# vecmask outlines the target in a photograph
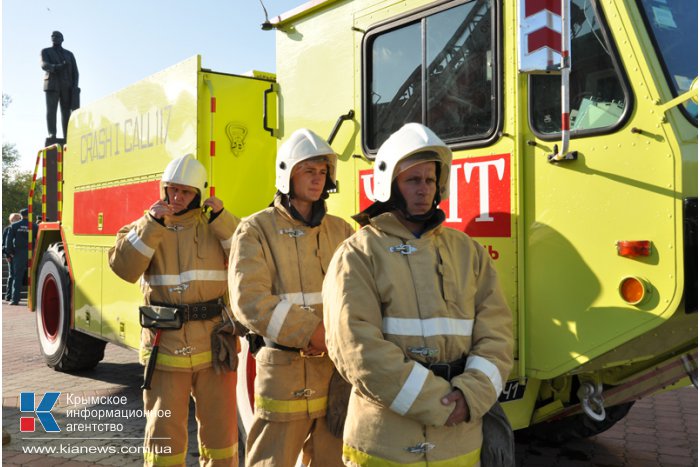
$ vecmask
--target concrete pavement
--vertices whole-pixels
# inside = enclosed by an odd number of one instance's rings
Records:
[[[535,441],[516,443],[516,455],[519,467],[582,467],[586,466],[607,467],[692,467],[698,465],[698,420],[697,415],[698,397],[697,390],[691,386],[637,401],[625,418],[603,433],[586,439],[570,442],[562,446],[554,446]]]
[[[138,450],[142,442],[144,418],[124,416],[141,408],[142,367],[138,364],[136,352],[109,344],[105,352],[105,359],[93,371],[71,374],[56,372],[45,366],[38,344],[33,313],[28,312],[23,301],[20,306],[2,305],[2,350],[3,428],[11,434],[12,441],[3,447],[2,466],[9,466],[140,466],[143,458]],[[609,430],[591,438],[556,446],[530,440],[520,440],[516,445],[516,456],[519,467],[689,467],[698,465],[697,392],[694,388],[686,388],[638,401],[624,419]],[[36,402],[47,391],[58,391],[62,394],[52,413],[63,430],[54,440],[38,425],[35,433],[20,433],[19,393],[28,391],[37,392]],[[67,433],[66,426],[80,424],[122,425],[120,430],[87,431]],[[191,409],[190,417],[188,465],[197,466],[196,431]],[[27,452],[38,447],[53,448],[57,452],[40,454]],[[72,411],[86,409],[92,413],[86,420]],[[111,411],[111,416],[100,418],[92,416],[100,411]],[[92,397],[99,403],[86,405],[79,402]],[[68,439],[87,437],[107,439]]]
[[[105,352],[105,358],[94,370],[69,374],[55,371],[46,366],[36,336],[35,314],[27,311],[24,301],[18,306],[2,305],[2,351],[3,428],[12,435],[11,442],[3,447],[2,466],[66,466],[108,465],[129,467],[142,465],[142,454],[139,450],[143,440],[144,418],[133,416],[134,412],[142,408],[142,382],[143,368],[137,361],[137,352],[109,344]],[[20,392],[36,392],[35,400],[38,405],[41,397],[48,390],[62,393],[52,413],[62,430],[51,441],[37,421],[35,433],[20,433],[20,400]],[[190,412],[188,465],[198,466],[196,427],[191,406]],[[38,447],[54,449],[55,453],[43,454],[24,452]],[[85,409],[90,412],[88,417],[75,413]],[[104,439],[69,439],[87,437]],[[67,432],[69,427],[80,431]],[[100,409],[106,417],[100,418]],[[98,403],[82,403],[91,400]]]

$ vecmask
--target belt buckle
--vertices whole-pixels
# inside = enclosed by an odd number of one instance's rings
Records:
[[[183,347],[174,351],[175,355],[187,356],[191,355],[194,349],[194,347],[188,345],[188,346]]]
[[[299,352],[300,356],[304,358],[321,358],[325,356],[325,352],[321,352],[320,354],[316,355],[310,355],[305,353],[303,349],[300,349]]]
[[[451,367],[449,363],[433,363],[429,365],[428,369],[432,371],[435,375],[441,377],[446,380],[450,382],[451,371]]]
[[[180,310],[183,316],[183,322],[191,321],[190,320],[190,312],[189,305],[182,305]]]
[[[310,398],[316,391],[312,389],[306,388],[296,391],[294,391],[293,394],[295,398]]]

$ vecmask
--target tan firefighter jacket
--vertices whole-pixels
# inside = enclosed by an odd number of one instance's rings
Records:
[[[198,208],[165,221],[165,226],[161,225],[148,214],[119,230],[115,246],[109,250],[109,263],[112,270],[125,281],[135,282],[141,277],[141,286],[146,303],[190,304],[212,301],[227,296],[227,263],[232,237],[239,220],[225,209],[211,222]],[[221,319],[184,322],[182,329],[162,331],[156,365],[156,369],[174,371],[193,371],[211,366],[211,335],[214,327]],[[142,365],[147,363],[155,336],[155,330],[143,328],[142,332],[140,358]]]
[[[512,366],[512,316],[504,298],[492,262],[484,248],[462,232],[438,226],[416,238],[391,212],[373,217],[372,222],[339,247],[330,265],[323,287],[327,343],[330,355],[338,370],[353,386],[344,433],[344,459],[356,465],[391,465],[398,463],[414,465],[469,466],[478,463],[482,438],[481,418],[498,398]],[[455,388],[461,389],[470,411],[470,419],[453,427],[443,426],[456,405],[443,406],[440,400]],[[420,363],[453,362],[466,356],[465,372],[448,381],[434,374]]]
[[[244,219],[235,234],[231,251],[229,276],[231,304],[236,319],[253,332],[283,346],[298,349],[307,347],[312,334],[323,318],[321,291],[323,279],[336,246],[353,233],[351,226],[340,218],[326,214],[318,227],[310,227],[292,217],[281,203],[281,197],[277,195],[273,206]],[[255,412],[261,418],[273,421],[285,421],[323,416],[326,412],[328,387],[334,366],[328,357],[302,357],[298,351],[281,350],[267,346],[260,349],[255,356],[257,371],[255,382]]]

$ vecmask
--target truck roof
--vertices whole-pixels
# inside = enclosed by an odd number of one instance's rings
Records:
[[[287,23],[292,22],[315,11],[323,8],[339,0],[310,0],[295,8],[275,17],[270,20],[270,23],[276,28],[280,27]]]

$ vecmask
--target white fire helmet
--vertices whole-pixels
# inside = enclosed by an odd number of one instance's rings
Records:
[[[187,154],[173,160],[166,166],[161,179],[161,186],[163,189],[170,184],[178,184],[192,187],[198,190],[202,200],[206,197],[205,191],[207,184],[207,173],[205,167],[191,154]]]
[[[293,169],[297,164],[306,160],[318,157],[325,156],[328,163],[328,174],[332,182],[335,183],[335,177],[337,161],[337,155],[326,141],[310,130],[301,128],[297,130],[282,144],[277,153],[276,166],[276,187],[282,194],[289,194],[290,188],[290,180]]]
[[[376,201],[387,202],[391,196],[391,186],[393,181],[399,173],[397,169],[401,162],[416,154],[416,163],[428,161],[435,161],[440,163],[440,178],[438,182],[438,190],[441,200],[447,199],[449,195],[449,180],[451,169],[452,153],[448,146],[430,129],[420,123],[408,123],[391,135],[380,147],[374,165],[374,185],[373,194]],[[407,165],[401,169],[405,170],[411,165]]]

